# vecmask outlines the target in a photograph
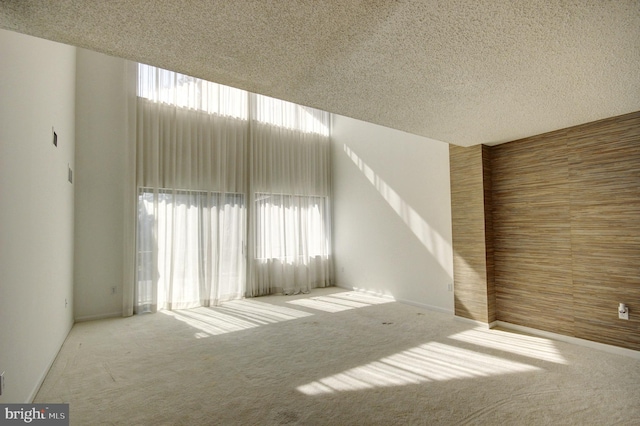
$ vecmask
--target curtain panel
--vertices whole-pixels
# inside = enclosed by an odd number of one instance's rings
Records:
[[[246,162],[248,134],[247,121],[155,102],[142,98],[138,98],[137,117],[137,183],[140,187],[184,189],[242,193],[246,191]]]
[[[312,288],[330,286],[332,272],[330,218],[330,150],[329,137],[318,133],[307,133],[266,123],[257,122],[252,127],[250,150],[250,180],[253,212],[250,225],[254,254],[249,272],[251,285],[248,289],[248,295],[255,296],[273,293],[295,294],[308,291]]]
[[[245,121],[237,119],[138,98],[137,113],[137,155],[136,180],[138,189],[137,288],[136,312],[153,312],[159,309],[176,309],[213,305],[245,295],[246,269],[244,257],[244,246],[246,238],[246,177],[245,162],[248,129]]]
[[[137,225],[135,310],[139,312],[213,305],[229,299],[277,293],[292,294],[331,284],[332,268],[330,232],[330,166],[329,113],[316,110],[200,80],[140,64],[136,110],[135,176],[138,216]]]

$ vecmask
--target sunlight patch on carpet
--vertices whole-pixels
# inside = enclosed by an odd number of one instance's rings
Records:
[[[263,325],[277,323],[314,315],[308,312],[251,300],[234,300],[213,308],[202,307],[190,309],[169,311],[159,311],[163,313],[185,323],[199,331],[193,335],[197,338],[201,338],[254,328]]]
[[[494,356],[435,342],[431,342],[381,359],[298,387],[298,391],[307,395],[317,395],[329,393],[348,391],[355,391],[379,387],[402,386],[428,382],[487,377],[499,375],[526,372],[540,370],[538,367]]]
[[[560,354],[553,341],[545,338],[525,335],[512,332],[490,329],[492,330],[478,328],[469,330],[450,336],[451,339],[476,345],[488,348],[496,349],[531,358],[562,364],[568,364],[567,360]]]
[[[393,299],[384,298],[351,292],[346,293],[339,293],[330,295],[297,299],[286,303],[318,310],[325,312],[333,313],[385,303],[393,302]]]

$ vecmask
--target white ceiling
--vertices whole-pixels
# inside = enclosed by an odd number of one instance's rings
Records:
[[[458,145],[494,144],[640,110],[640,1],[636,0],[454,0],[396,1],[303,0],[290,1],[204,0],[0,0],[0,27],[146,63]]]

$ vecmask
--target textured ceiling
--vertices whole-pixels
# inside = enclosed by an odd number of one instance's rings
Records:
[[[0,0],[0,27],[154,65],[458,145],[494,144],[600,119],[640,110],[640,0],[546,0],[463,0],[387,1],[308,0],[283,1],[135,0]]]

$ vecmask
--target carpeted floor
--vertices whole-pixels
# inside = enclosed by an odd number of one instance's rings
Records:
[[[39,403],[69,402],[71,425],[111,424],[116,425],[422,425],[640,425],[640,360],[499,329],[489,330],[456,320],[450,315],[437,313],[363,294],[333,288],[316,290],[305,296],[274,296],[230,302],[218,308],[202,308],[75,324],[34,402]]]

